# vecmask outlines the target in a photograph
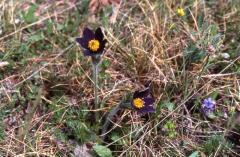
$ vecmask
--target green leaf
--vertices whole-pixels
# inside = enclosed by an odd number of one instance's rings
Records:
[[[42,32],[41,33],[37,33],[37,34],[31,36],[29,39],[31,42],[32,43],[39,41],[45,38],[44,37],[44,36]]]
[[[169,111],[173,111],[175,106],[173,103],[170,102],[166,104]]]
[[[60,31],[64,29],[64,25],[57,23],[57,30]]]
[[[170,111],[173,111],[175,107],[175,104],[170,102],[165,102],[162,104],[162,108],[166,108]]]
[[[210,35],[213,36],[217,35],[219,30],[217,25],[210,25],[209,27],[210,31]]]
[[[120,135],[114,134],[112,136],[111,134],[111,139],[115,144],[115,142],[120,145],[127,145],[125,141],[123,139],[119,139],[122,138],[118,136]]]
[[[110,149],[105,146],[100,145],[96,144],[98,145],[93,146],[94,151],[101,157],[112,157],[112,153]]]
[[[206,116],[210,119],[214,120],[215,119],[217,118],[214,113],[208,113]]]
[[[219,91],[217,90],[213,92],[213,94],[212,92],[210,96],[211,96],[215,101],[218,95],[219,95]]]
[[[196,151],[192,153],[189,157],[198,157],[198,151]]]
[[[27,12],[27,13],[24,14],[24,19],[27,23],[31,23],[36,21],[37,19],[35,15],[36,9],[37,9],[36,5],[33,5],[30,7],[29,8]]]

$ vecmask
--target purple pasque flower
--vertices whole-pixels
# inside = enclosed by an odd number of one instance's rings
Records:
[[[90,29],[86,27],[83,31],[83,37],[80,37],[76,38],[76,40],[84,49],[84,51],[83,52],[85,56],[92,56],[92,57],[96,56],[100,56],[102,54],[105,47],[105,45],[107,41],[104,37],[103,33],[100,27],[95,30],[97,31],[94,32]]]
[[[216,101],[214,100],[210,97],[205,99],[204,99],[202,103],[202,107],[201,105],[202,109],[202,110],[204,114],[204,115],[208,116],[208,115],[212,114],[215,109]]]
[[[155,101],[155,100],[150,92],[150,89],[148,88],[142,91],[135,91],[133,95],[133,99],[131,103],[132,108],[141,114],[149,113],[151,112],[155,112],[155,110],[153,106]]]

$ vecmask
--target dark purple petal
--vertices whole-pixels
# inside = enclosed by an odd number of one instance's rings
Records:
[[[145,106],[152,106],[155,101],[154,98],[150,97],[147,97],[143,98],[143,99]]]
[[[141,98],[148,97],[150,94],[150,89],[148,88],[142,91],[136,91],[134,92],[133,99],[137,98]]]
[[[137,111],[142,114],[147,113],[151,113],[157,111],[152,107],[154,106],[147,106],[141,109],[138,109]]]
[[[101,55],[103,53],[103,49],[99,49],[97,52],[94,53],[99,54]]]
[[[104,36],[100,27],[96,29],[95,34],[95,38],[99,40],[100,42],[104,40],[103,39]]]
[[[108,40],[103,40],[100,44],[100,48],[97,53],[100,53],[100,55],[103,51],[105,47],[105,45],[107,41]]]
[[[84,28],[83,34],[83,38],[87,41],[88,41],[95,38],[95,35],[93,31],[86,27],[87,28]]]
[[[105,46],[107,42],[107,40],[105,39],[100,43],[102,44],[102,48],[105,48]]]
[[[83,38],[76,38],[76,40],[83,48],[87,49],[88,47],[88,41],[87,41]]]
[[[100,51],[100,49],[97,53],[96,51],[96,54],[101,55],[103,52],[103,50]]]
[[[92,56],[97,55],[93,53],[87,49],[86,48],[83,52],[84,56]]]

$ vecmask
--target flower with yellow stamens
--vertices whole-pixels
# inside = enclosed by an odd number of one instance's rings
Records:
[[[76,41],[84,48],[83,54],[84,53],[85,56],[93,56],[100,55],[102,54],[105,47],[106,41],[102,32],[101,28],[97,28],[95,32],[94,32],[88,28],[85,28],[83,32],[83,37],[77,38],[76,37]]]
[[[155,112],[155,110],[153,106],[153,105],[155,101],[153,97],[150,93],[150,89],[148,88],[142,91],[135,91],[133,97],[132,103],[130,104],[132,104],[132,108],[142,114],[151,112]]]
[[[143,108],[144,106],[144,101],[140,98],[135,98],[133,101],[134,108],[135,107],[139,109]]]
[[[94,40],[90,40],[88,43],[88,47],[91,51],[96,52],[97,52],[97,51],[100,47],[100,42],[98,40],[92,39]]]
[[[185,12],[183,8],[178,8],[177,11],[178,16],[182,17],[185,16]]]

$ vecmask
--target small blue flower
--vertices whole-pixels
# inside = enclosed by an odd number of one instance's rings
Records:
[[[202,103],[202,110],[205,116],[209,117],[209,115],[213,114],[213,113],[215,109],[216,101],[211,98],[206,98],[208,99],[204,99]]]

